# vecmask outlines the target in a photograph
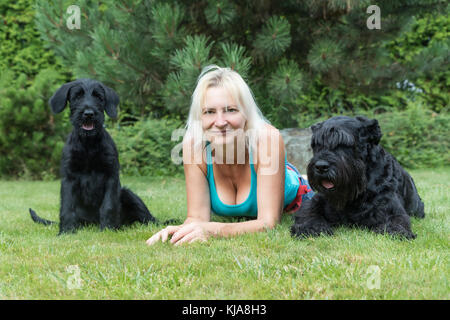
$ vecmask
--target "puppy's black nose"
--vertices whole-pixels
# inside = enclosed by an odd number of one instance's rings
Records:
[[[328,172],[329,167],[329,163],[327,161],[323,160],[320,160],[315,163],[315,169],[320,173],[324,173]]]
[[[83,116],[87,118],[92,118],[94,115],[94,111],[92,110],[88,110],[90,109],[86,110],[83,112]]]

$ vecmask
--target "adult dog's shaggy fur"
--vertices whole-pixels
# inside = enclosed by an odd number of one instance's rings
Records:
[[[424,205],[418,194],[413,180],[392,155],[385,151],[379,144],[382,134],[377,120],[372,120],[362,117],[353,118],[340,116],[312,126],[313,134],[311,144],[314,155],[308,166],[307,171],[309,181],[316,194],[310,201],[306,201],[294,215],[294,224],[291,228],[291,234],[298,237],[315,236],[322,234],[332,234],[335,227],[342,225],[361,227],[367,228],[378,233],[386,233],[408,239],[412,239],[416,237],[411,230],[410,216],[424,218]]]
[[[103,127],[104,119],[104,113],[113,118],[117,116],[117,108],[119,101],[117,94],[110,88],[97,81],[89,79],[80,79],[61,86],[49,101],[53,113],[60,113],[70,101],[70,120],[73,126],[73,130],[70,134],[63,149],[61,168],[61,180],[60,229],[59,234],[73,232],[82,225],[89,224],[99,224],[101,229],[107,228],[114,229],[137,222],[146,223],[156,221],[140,198],[129,190],[121,187],[119,176],[119,165],[117,149],[111,137]],[[34,211],[30,209],[31,216],[34,221],[48,225],[54,222],[38,217]]]

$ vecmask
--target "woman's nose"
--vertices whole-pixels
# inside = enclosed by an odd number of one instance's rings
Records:
[[[228,122],[227,121],[226,117],[223,113],[219,112],[216,115],[215,122],[214,120],[214,125],[218,127],[222,127],[226,126]]]

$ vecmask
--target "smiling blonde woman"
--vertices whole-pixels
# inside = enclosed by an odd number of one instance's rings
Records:
[[[183,142],[183,157],[187,197],[187,218],[182,225],[166,227],[147,240],[147,244],[151,245],[159,241],[166,242],[170,237],[170,242],[176,245],[198,241],[205,241],[210,237],[224,237],[247,233],[263,231],[275,227],[280,220],[282,212],[293,212],[299,209],[301,202],[311,199],[313,193],[307,182],[291,164],[286,161],[284,145],[280,132],[265,119],[257,105],[249,87],[238,73],[228,68],[223,68],[213,65],[205,68],[200,75],[193,95],[187,123],[187,130]],[[248,217],[248,221],[227,223],[210,222],[211,213],[229,217]]]

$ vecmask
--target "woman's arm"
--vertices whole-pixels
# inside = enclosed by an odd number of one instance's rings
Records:
[[[285,153],[283,140],[279,130],[271,126],[267,126],[266,130],[261,134],[258,144],[257,175],[258,220],[264,221],[264,223],[270,227],[273,227],[280,222],[283,209],[284,201],[285,164]]]
[[[187,201],[187,217],[184,224],[187,224],[193,222],[206,222],[210,221],[210,207],[211,209],[209,190],[209,185],[206,176],[207,171],[206,164],[203,160],[203,151],[201,147],[195,149],[193,140],[187,138],[187,141],[183,143],[183,161],[185,178]]]
[[[201,155],[202,154],[195,156],[193,141],[187,139],[183,143],[183,159],[185,176],[187,200],[187,217],[182,225],[174,226],[169,226],[160,231],[147,240],[147,244],[151,245],[159,241],[165,242],[170,236],[174,234],[185,226],[193,223],[204,222],[209,222],[210,218],[210,207],[209,188],[207,180],[204,173],[201,168],[203,163]],[[200,159],[201,163],[195,163],[199,161]],[[196,151],[201,153],[201,150]]]

